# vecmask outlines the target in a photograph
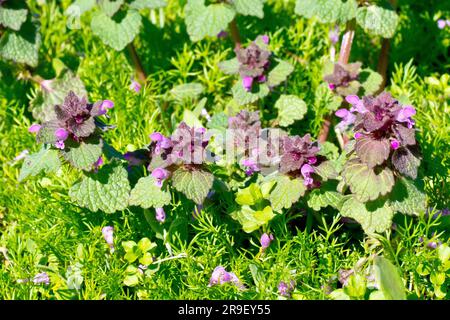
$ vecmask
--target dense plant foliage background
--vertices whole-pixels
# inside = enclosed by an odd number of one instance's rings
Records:
[[[392,210],[393,221],[376,222],[376,209],[361,218],[360,212],[347,213],[360,204],[324,203],[315,190],[300,198],[288,193],[281,201],[268,193],[275,182],[247,176],[245,168],[215,165],[201,169],[195,190],[175,180],[180,171],[171,172],[173,189],[156,187],[153,180],[166,180],[166,173],[135,166],[120,171],[115,163],[131,163],[130,155],[154,142],[152,153],[162,138],[151,133],[159,132],[176,144],[176,130],[182,120],[192,127],[206,126],[217,131],[233,122],[239,129],[251,122],[240,110],[259,111],[261,128],[282,127],[291,137],[309,134],[314,141],[321,138],[324,126],[330,126],[327,142],[321,142],[322,155],[306,142],[308,159],[324,156],[336,162],[349,150],[343,148],[344,130],[352,140],[354,132],[340,123],[344,115],[334,114],[346,96],[373,94],[378,90],[357,82],[355,92],[339,91],[340,77],[329,61],[348,25],[346,16],[325,16],[308,1],[281,0],[249,1],[258,4],[249,9],[243,0],[234,0],[220,16],[219,27],[206,30],[199,21],[206,20],[205,2],[196,0],[143,1],[29,1],[0,1],[0,10],[11,7],[18,15],[12,21],[5,11],[0,11],[0,137],[1,141],[0,234],[0,297],[4,299],[258,299],[448,299],[450,282],[449,211],[450,126],[449,122],[450,74],[450,5],[444,1],[391,0],[397,16],[383,29],[372,29],[362,14],[355,17],[356,27],[351,52],[346,62],[362,62],[352,68],[377,71],[386,46],[389,53],[385,70],[386,90],[404,106],[414,106],[415,137],[409,145],[420,145],[421,163],[417,170],[397,170],[389,152],[383,159],[360,156],[360,162],[392,168],[400,182],[400,173],[421,183],[427,206],[404,215]],[[64,124],[84,111],[83,121],[72,123],[55,137],[41,128],[60,128],[51,124],[56,105],[61,105],[70,91],[92,103],[72,102],[73,108],[55,113]],[[255,39],[261,52],[272,52],[252,67],[241,67],[249,52],[233,50],[237,41],[247,49]],[[286,173],[297,172],[302,182],[289,186],[307,190],[309,174],[302,170],[307,163],[284,162]],[[91,158],[81,157],[71,150],[73,141],[67,134],[91,139],[87,147]],[[364,197],[350,184],[349,194],[364,202],[386,195],[382,190]],[[91,200],[85,191],[95,184],[98,198],[114,195],[115,203]],[[116,179],[111,189],[95,173],[106,168]],[[37,122],[42,125],[37,138],[48,145],[42,149],[28,129]],[[331,193],[339,187],[321,176],[322,189]],[[44,157],[44,167],[26,166],[23,162]],[[261,219],[250,224],[242,207]],[[112,17],[132,26],[124,31]],[[284,175],[276,186],[293,183]],[[398,149],[394,135],[386,144]],[[410,121],[396,116],[395,126]],[[55,165],[59,158],[73,165]],[[324,5],[341,1],[317,0]],[[97,160],[104,152],[105,167]],[[284,202],[288,197],[297,197],[287,206]],[[49,94],[51,88],[58,88],[58,94]],[[383,7],[384,1],[370,1]],[[224,31],[220,23],[231,26]]]

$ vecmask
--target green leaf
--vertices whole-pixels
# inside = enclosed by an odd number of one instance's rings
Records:
[[[250,206],[245,205],[241,207],[241,210],[237,211],[232,214],[232,218],[240,222],[243,228],[246,233],[250,233],[258,229],[262,226],[265,225],[275,216],[270,206],[266,206],[262,211],[258,211],[253,210]]]
[[[369,300],[387,300],[382,291],[378,290],[374,291],[372,291],[369,296]]]
[[[130,197],[129,204],[135,206],[139,206],[146,209],[151,207],[156,208],[160,208],[166,205],[170,204],[171,198],[171,192],[164,191],[155,184],[156,180],[151,176],[147,176],[139,179],[136,185],[132,191]]]
[[[324,161],[314,168],[315,169],[315,173],[319,175],[322,179],[324,181],[326,181],[330,179],[335,179],[338,177],[339,173],[337,169],[336,161],[332,161],[328,160],[329,161]]]
[[[344,292],[351,297],[354,297],[360,299],[364,297],[367,287],[367,282],[366,278],[362,275],[358,274],[351,274],[347,282],[347,284],[344,288]]]
[[[391,227],[394,213],[386,201],[380,199],[372,202],[362,203],[354,197],[349,197],[343,204],[340,212],[342,216],[351,218],[360,223],[366,234],[372,234],[376,232],[382,233]]]
[[[241,81],[238,81],[233,87],[232,89],[233,97],[236,103],[241,106],[243,105],[250,104],[260,99],[265,97],[269,94],[270,90],[266,84],[261,84],[257,86],[254,87],[258,88],[255,91],[249,92],[244,89]]]
[[[406,296],[405,289],[402,279],[399,274],[398,268],[397,268],[387,259],[383,257],[377,256],[374,259],[374,267],[376,282],[380,286],[380,290],[383,292],[383,296],[388,300],[406,300]]]
[[[0,57],[7,60],[11,60],[17,63],[21,63],[26,64],[32,67],[36,67],[38,63],[38,53],[41,42],[41,38],[35,26],[29,21],[23,24],[20,32],[8,31],[0,38]]]
[[[192,41],[196,42],[208,36],[215,37],[223,30],[227,29],[229,23],[234,19],[235,11],[230,5],[224,3],[216,4],[212,4],[206,7],[203,0],[188,0],[185,9],[185,20],[187,28],[187,31]]]
[[[214,176],[209,172],[202,169],[195,169],[191,170],[183,167],[181,167],[174,172],[172,178],[172,183],[174,188],[178,191],[184,194],[187,198],[192,200],[198,204],[202,204],[206,197],[213,184]]]
[[[228,75],[237,74],[239,71],[239,66],[240,66],[239,62],[237,58],[234,58],[229,60],[223,61],[219,63],[218,64],[219,69],[224,73]]]
[[[391,161],[394,166],[394,168],[402,174],[413,179],[417,179],[418,169],[421,161],[420,158],[415,155],[408,147],[402,147],[396,150],[395,150],[392,156]]]
[[[355,149],[358,156],[363,163],[367,164],[369,168],[373,168],[378,165],[382,164],[389,157],[391,149],[390,143],[388,139],[384,138],[378,140],[363,136],[356,140],[356,144]]]
[[[329,297],[333,300],[351,300],[349,296],[345,293],[343,289],[337,289],[333,291],[329,294]]]
[[[124,248],[125,252],[132,252],[135,247],[137,246],[136,242],[132,241],[126,241],[122,242],[122,247]]]
[[[357,199],[363,202],[376,199],[380,196],[385,195],[391,191],[395,183],[392,171],[388,168],[380,169],[377,173],[366,165],[360,162],[356,159],[347,162],[342,173],[342,175],[347,185],[349,185],[351,190],[355,195]]]
[[[269,71],[267,84],[269,87],[273,87],[277,86],[286,80],[289,75],[294,71],[294,67],[289,63],[285,61],[277,59],[278,63],[270,72]]]
[[[117,161],[112,163],[105,165],[96,173],[88,173],[83,177],[81,181],[72,186],[68,194],[79,206],[87,208],[93,212],[102,211],[106,213],[113,213],[117,211],[121,211],[126,209],[128,205],[129,194],[131,188],[128,179],[128,175],[126,169]]]
[[[183,112],[183,119],[182,121],[184,122],[190,127],[200,128],[204,126],[203,125],[201,121],[199,119],[191,110],[185,109]]]
[[[87,171],[91,171],[95,162],[99,159],[103,152],[103,140],[95,137],[94,137],[78,143],[70,139],[66,140],[65,144],[65,148],[62,152],[62,154],[69,163],[76,168]]]
[[[124,0],[117,0],[113,1],[109,0],[100,0],[98,4],[103,13],[105,13],[107,16],[112,17],[120,8],[124,2]]]
[[[447,244],[443,244],[439,246],[437,250],[438,250],[438,255],[439,259],[443,265],[444,264],[447,263],[450,259],[450,248]]]
[[[380,88],[383,80],[382,76],[378,73],[368,68],[361,70],[359,77],[363,91],[363,96],[366,96],[375,94]]]
[[[339,9],[341,5],[341,0],[297,0],[296,2],[295,13],[299,15],[303,16],[307,18],[317,17],[321,23],[331,23],[337,21],[339,13]]]
[[[356,0],[348,0],[345,2],[341,2],[341,4],[339,5],[337,18],[339,23],[345,23],[355,18],[357,12],[358,4]]]
[[[130,5],[131,8],[140,10],[145,8],[154,9],[165,7],[167,6],[167,4],[166,0],[134,0]]]
[[[141,17],[138,11],[134,10],[128,10],[125,17],[118,23],[103,12],[98,12],[93,15],[91,22],[91,27],[94,34],[96,35],[107,45],[118,51],[122,50],[138,35],[141,24]]]
[[[376,35],[382,36],[384,38],[391,38],[394,34],[397,27],[399,18],[397,14],[393,10],[389,10],[375,5],[371,5],[367,7],[362,7],[358,8],[356,16],[356,20],[359,25],[364,29],[371,34]]]
[[[66,15],[70,16],[74,16],[78,17],[85,12],[89,11],[90,10],[96,5],[96,0],[76,0],[68,7],[65,13]]]
[[[35,176],[42,171],[48,173],[57,171],[61,167],[61,163],[58,154],[58,150],[52,149],[48,146],[43,146],[39,152],[30,155],[25,158],[19,175],[18,181],[21,182],[26,178],[30,176]]]
[[[28,11],[27,9],[12,9],[1,7],[0,8],[0,25],[2,25],[8,28],[12,29],[16,31],[19,31],[22,25],[26,20],[27,19]]]
[[[139,259],[140,264],[147,266],[153,263],[153,255],[147,252]]]
[[[144,253],[149,251],[156,247],[157,245],[149,240],[148,238],[144,237],[139,241],[137,245],[140,250]]]
[[[336,191],[336,183],[331,184],[325,184],[320,187],[322,188],[314,189],[309,193],[307,203],[309,207],[316,211],[320,211],[320,209],[325,207],[330,206],[340,211],[342,205],[346,198],[340,193]]]
[[[66,96],[68,95],[69,91],[73,91],[78,97],[88,96],[83,83],[71,70],[67,69],[62,71],[59,77],[51,81],[48,85],[51,90],[42,89],[30,103],[30,107],[29,108],[36,120],[43,122],[56,119],[56,115],[54,109],[55,105],[59,105],[63,103]]]
[[[397,181],[390,195],[389,203],[393,210],[401,213],[416,216],[426,211],[426,195],[424,191],[423,181],[414,181],[404,177],[400,177]]]
[[[218,112],[220,113],[215,113],[211,118],[211,119],[207,124],[207,128],[210,129],[215,129],[221,131],[227,129],[228,125],[228,116],[223,112]]]
[[[186,83],[188,84],[183,84],[176,86],[170,90],[171,93],[175,100],[180,101],[178,102],[183,102],[184,100],[195,99],[197,98],[203,93],[204,89],[203,85],[199,83]]]
[[[263,10],[264,6],[264,2],[261,0],[233,0],[233,4],[235,8],[238,13],[247,16],[255,16],[261,19],[264,17],[264,12]]]
[[[287,176],[283,175],[279,175],[272,179],[276,180],[276,184],[270,195],[269,199],[271,203],[272,207],[274,211],[280,211],[284,208],[291,208],[292,204],[298,201],[300,197],[304,195],[306,188],[303,183],[303,180],[295,178],[293,179]]]
[[[239,189],[236,196],[236,202],[240,205],[253,205],[263,199],[263,194],[262,196],[261,190],[258,184],[257,183],[253,183],[248,187],[243,189]]]
[[[281,95],[275,104],[275,106],[278,110],[278,117],[279,125],[285,127],[290,125],[294,123],[294,121],[303,119],[307,109],[306,103],[301,99],[294,95]]]

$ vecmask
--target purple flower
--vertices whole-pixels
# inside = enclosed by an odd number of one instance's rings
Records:
[[[282,296],[289,297],[292,291],[294,290],[295,286],[295,281],[293,280],[292,279],[289,283],[289,284],[283,281],[280,281],[279,285],[278,283],[278,293]]]
[[[360,139],[363,135],[361,134],[363,133],[358,132],[354,133],[354,138],[356,139]]]
[[[208,286],[209,287],[216,285],[221,285],[225,283],[231,282],[239,288],[244,289],[245,287],[240,281],[236,275],[232,272],[227,272],[225,268],[221,266],[218,266],[213,270]]]
[[[396,119],[398,122],[407,123],[407,127],[411,129],[415,123],[415,122],[410,118],[416,114],[416,110],[411,106],[404,106],[398,113]]]
[[[442,19],[440,19],[437,21],[437,25],[439,29],[443,29],[445,28],[447,23],[446,20]]]
[[[157,168],[153,170],[151,174],[156,180],[155,185],[161,188],[162,186],[163,181],[168,178],[169,174],[170,173],[166,170],[162,168]]]
[[[333,29],[329,31],[329,39],[333,46],[334,45],[339,41],[339,27],[337,24]]]
[[[110,100],[105,100],[101,103],[100,108],[100,115],[106,114],[107,113],[107,109],[112,109],[114,106],[114,102],[113,102]]]
[[[345,98],[345,99],[352,107],[350,108],[350,112],[355,112],[363,114],[363,113],[367,112],[367,110],[364,106],[363,100],[359,99],[359,97],[355,95],[350,95]]]
[[[333,91],[336,87],[337,86],[331,83],[328,84],[329,89]]]
[[[338,130],[344,131],[351,125],[355,122],[356,116],[348,110],[344,108],[338,109],[335,113],[336,116],[342,119],[342,121],[336,126],[340,129]]]
[[[64,141],[68,138],[69,134],[67,130],[63,128],[58,128],[55,132],[55,137],[60,141]]]
[[[168,138],[158,132],[155,132],[150,135],[150,139],[154,142],[152,143],[154,150],[155,154],[159,155],[161,153],[162,149],[168,149],[172,147],[172,141]]]
[[[257,81],[260,83],[263,83],[267,81],[267,76],[265,75],[261,75],[257,77]]]
[[[37,124],[34,124],[30,126],[28,130],[31,133],[35,133],[39,132],[40,128],[41,130],[41,125]]]
[[[54,145],[57,148],[63,150],[65,149],[65,146],[64,141],[60,140],[58,141],[56,141]]]
[[[141,89],[141,85],[137,82],[133,80],[132,81],[130,87],[130,89],[136,91],[134,92],[139,93]]]
[[[49,285],[50,281],[48,274],[45,272],[44,272],[37,274],[33,279],[33,283],[36,284],[42,284]]]
[[[400,147],[400,143],[399,141],[394,139],[394,141],[393,139],[390,143],[392,149],[395,150],[399,148]]]
[[[261,246],[263,250],[269,247],[271,242],[275,239],[274,238],[272,234],[268,235],[269,234],[265,233],[261,236],[260,240]]]
[[[244,76],[242,80],[244,89],[247,91],[250,91],[252,87],[253,81],[254,80],[253,77],[248,76]]]
[[[51,83],[52,85],[53,80],[44,80],[40,82],[41,89],[45,91],[50,93],[51,92],[54,90],[51,88]]]
[[[242,161],[242,165],[246,167],[248,167],[247,168],[245,172],[247,176],[251,176],[253,173],[261,171],[257,163],[254,159],[249,158],[247,159],[243,159]]]
[[[301,169],[301,173],[304,179],[304,185],[306,186],[310,186],[313,184],[313,180],[310,175],[315,172],[314,168],[308,164],[304,164]]]
[[[262,38],[261,39],[266,45],[269,44],[269,37],[268,35],[264,35],[260,37]]]
[[[434,241],[430,241],[427,245],[428,248],[431,249],[436,249],[439,245],[438,243]]]
[[[110,252],[113,253],[114,251],[114,247],[113,236],[114,228],[111,226],[106,226],[102,228],[102,233],[104,238],[110,249]]]
[[[99,167],[103,165],[104,163],[103,157],[101,155],[96,162],[95,162],[93,166],[94,166],[94,170],[97,171]]]
[[[163,208],[156,208],[155,210],[156,214],[155,216],[157,221],[161,223],[163,223],[164,222],[166,218],[166,214]]]
[[[221,31],[217,34],[217,38],[224,38],[228,37],[228,32],[227,32],[223,30]]]

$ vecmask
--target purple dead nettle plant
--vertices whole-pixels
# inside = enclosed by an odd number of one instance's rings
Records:
[[[270,66],[270,60],[271,52],[263,48],[254,41],[246,48],[237,47],[235,50],[236,56],[239,63],[239,73],[241,77],[243,86],[247,91],[251,91],[254,83],[263,83],[267,81],[267,72]],[[269,42],[269,36],[260,36],[259,39],[267,46]]]
[[[274,236],[271,234],[264,233],[261,237],[260,240],[261,246],[261,250],[263,250],[263,251],[269,247],[271,242],[274,240]]]
[[[332,73],[324,76],[324,80],[328,83],[329,89],[341,96],[345,96],[353,94],[357,94],[360,87],[359,79],[359,75],[361,70],[362,63],[358,62],[354,63],[344,64],[339,62],[335,62]]]
[[[292,280],[288,282],[282,281],[280,281],[278,285],[278,291],[279,295],[286,297],[290,297],[292,292],[295,288],[296,282],[293,280]]]
[[[110,249],[110,253],[113,253],[115,249],[114,246],[114,238],[113,240],[114,227],[110,226],[106,226],[102,228],[102,233],[104,238]]]

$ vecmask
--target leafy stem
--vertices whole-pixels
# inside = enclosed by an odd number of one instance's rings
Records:
[[[131,56],[135,69],[136,74],[138,79],[143,83],[145,83],[147,76],[142,66],[142,64],[135,47],[133,43],[131,42],[128,46],[129,52]]]

